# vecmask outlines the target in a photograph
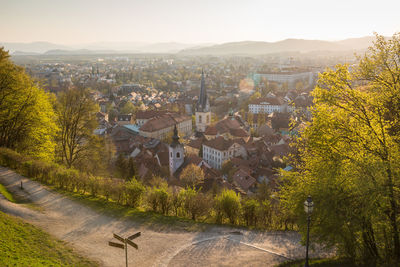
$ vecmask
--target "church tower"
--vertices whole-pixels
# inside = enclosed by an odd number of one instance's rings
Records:
[[[174,130],[174,134],[172,138],[173,140],[169,147],[169,162],[170,174],[173,175],[178,168],[184,163],[184,146],[179,142],[179,138],[177,129],[175,124]]]
[[[205,86],[205,82],[204,73],[202,69],[201,85],[200,94],[196,107],[195,118],[196,126],[196,130],[199,132],[205,132],[206,127],[211,124],[211,115],[209,103]]]

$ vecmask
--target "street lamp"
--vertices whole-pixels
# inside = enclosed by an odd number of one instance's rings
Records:
[[[312,201],[312,200],[311,196],[308,196],[306,201],[304,203],[304,208],[307,215],[307,230],[306,249],[306,254],[305,267],[309,267],[308,258],[309,240],[309,230],[310,226],[311,214],[313,210],[313,206],[314,204]]]

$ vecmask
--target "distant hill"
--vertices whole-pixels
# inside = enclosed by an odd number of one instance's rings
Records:
[[[310,40],[298,39],[288,39],[276,42],[248,41],[224,43],[222,44],[189,44],[173,42],[157,43],[129,42],[101,42],[86,44],[68,46],[44,42],[20,43],[0,43],[0,46],[4,46],[12,55],[34,55],[38,53],[48,55],[73,55],[96,54],[136,53],[177,53],[183,55],[228,55],[232,54],[241,55],[254,55],[280,53],[295,52],[305,53],[317,51],[327,52],[350,51],[359,51],[365,49],[372,44],[375,37],[371,36],[354,38],[337,41]]]
[[[53,50],[49,50],[42,54],[45,55],[81,55],[100,54],[113,54],[118,53],[118,51],[110,50],[92,50],[84,49],[70,50],[66,50],[57,49]]]
[[[7,43],[0,43],[0,47],[3,46],[13,55],[28,55],[41,54],[50,55],[95,54],[124,53],[176,53],[184,49],[203,47],[210,44],[187,44],[174,42],[160,43],[127,42],[101,42],[86,44],[68,46],[55,44],[47,42],[17,43]]]
[[[24,51],[24,53],[43,53],[49,50],[60,49],[69,49],[67,46],[55,44],[47,42],[41,42],[21,43],[12,43],[0,42],[0,48],[2,45],[5,49],[10,51],[10,53],[13,53],[17,51]]]
[[[35,55],[40,55],[41,53],[32,52],[22,51],[16,51],[10,54],[13,54],[11,55],[20,56]]]
[[[364,37],[360,38],[355,38],[338,41],[305,40],[303,39],[288,39],[276,42],[264,42],[248,41],[227,43],[194,49],[186,49],[181,51],[180,54],[193,55],[224,55],[235,54],[252,55],[267,54],[289,52],[298,52],[305,53],[315,51],[334,51],[361,50],[365,49],[372,44],[373,37]]]

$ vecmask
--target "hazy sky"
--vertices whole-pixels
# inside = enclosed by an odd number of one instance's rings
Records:
[[[0,0],[0,42],[18,42],[47,41],[62,44],[72,44],[96,42],[171,42],[199,43],[210,42],[217,43],[247,40],[274,41],[291,38],[335,40],[370,35],[375,31],[384,35],[391,35],[400,29],[400,0],[285,0],[133,0]]]

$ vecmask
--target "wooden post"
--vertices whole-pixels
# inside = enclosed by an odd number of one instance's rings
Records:
[[[21,190],[23,190],[23,183],[21,179],[20,186]]]
[[[108,242],[110,246],[116,247],[118,248],[125,249],[125,255],[126,263],[126,267],[128,267],[128,261],[127,246],[128,244],[133,247],[137,249],[138,249],[138,245],[135,243],[130,240],[132,240],[140,236],[141,235],[141,231],[137,233],[132,235],[126,238],[123,237],[114,233],[113,236],[115,238],[121,242],[122,243],[117,243],[110,241]]]
[[[127,243],[126,239],[127,241],[126,237],[124,241],[125,241],[125,249],[126,263],[126,267],[128,267],[128,263],[127,250]]]

